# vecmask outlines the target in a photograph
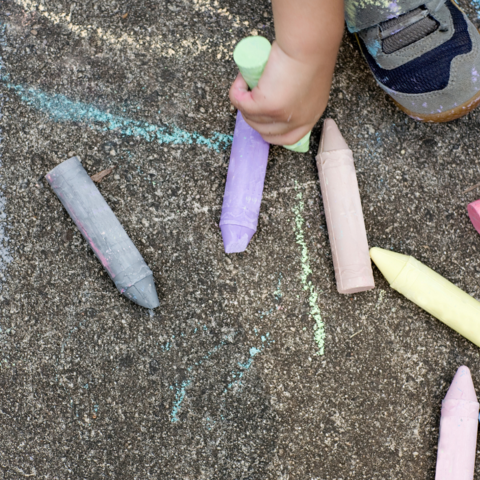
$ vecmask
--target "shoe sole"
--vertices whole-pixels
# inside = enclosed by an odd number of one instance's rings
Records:
[[[397,102],[393,97],[389,96],[398,108],[410,117],[415,120],[427,123],[445,123],[463,117],[476,108],[480,103],[480,91],[476,95],[466,102],[454,108],[444,112],[433,114],[419,114],[409,110]]]

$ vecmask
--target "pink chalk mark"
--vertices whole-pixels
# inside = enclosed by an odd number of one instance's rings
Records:
[[[86,239],[100,261],[104,267],[109,273],[112,279],[116,276],[111,270],[109,266],[108,260],[106,258],[101,252],[94,242],[88,234],[84,227],[78,220],[79,219],[74,219],[75,222],[82,234]]]
[[[68,204],[63,196],[58,193],[57,194],[61,199],[64,204],[68,209],[70,215],[77,227],[81,232],[84,237],[87,241],[97,257],[109,274],[112,279],[116,276],[115,275],[109,266],[109,263],[107,259],[101,252],[87,232],[83,225],[76,216],[72,208],[68,208]],[[51,185],[54,186],[52,182],[52,176],[48,174],[46,177]]]

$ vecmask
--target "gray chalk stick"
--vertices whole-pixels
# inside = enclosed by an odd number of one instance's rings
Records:
[[[72,157],[51,170],[46,176],[48,182],[104,267],[120,292],[135,303],[150,309],[158,307],[159,303],[152,272],[93,182],[81,164],[79,157]]]

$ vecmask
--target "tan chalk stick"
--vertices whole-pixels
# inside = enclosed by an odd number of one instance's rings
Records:
[[[349,294],[369,290],[375,287],[374,282],[358,185],[352,153],[342,136],[335,122],[331,119],[325,119],[319,151],[316,158],[333,260],[338,293]]]

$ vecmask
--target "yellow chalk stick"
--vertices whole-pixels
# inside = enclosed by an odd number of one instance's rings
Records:
[[[478,346],[480,346],[480,303],[469,295],[413,257],[375,247],[369,250],[371,258],[393,288],[410,300]]]

